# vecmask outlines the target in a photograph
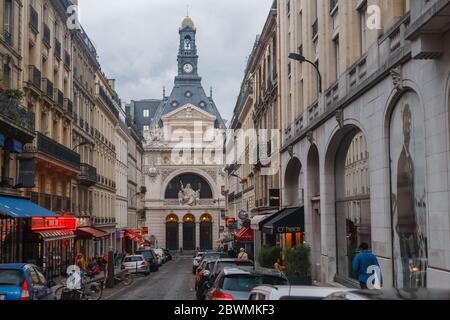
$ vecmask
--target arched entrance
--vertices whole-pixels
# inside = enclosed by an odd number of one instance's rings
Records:
[[[294,157],[289,162],[286,168],[285,177],[285,194],[286,204],[293,207],[301,204],[303,200],[303,190],[300,189],[300,175],[302,166],[300,160]]]
[[[201,216],[200,221],[200,249],[203,250],[212,250],[213,248],[213,227],[212,218],[209,214],[205,214]]]
[[[309,236],[311,240],[312,246],[313,275],[316,281],[321,281],[321,220],[320,197],[320,183],[319,160],[319,155],[317,147],[314,144],[310,149],[307,160],[308,180],[308,189],[311,212],[310,214],[311,220],[311,233]]]
[[[194,250],[196,249],[195,242],[195,218],[192,214],[188,214],[184,216],[183,221],[183,250],[187,250],[189,251]]]
[[[355,126],[348,126],[340,134],[341,138],[334,162],[335,188],[335,206],[337,258],[337,274],[341,279],[358,281],[357,275],[352,268],[352,263],[357,253],[359,245],[364,242],[371,246],[371,218],[370,195],[369,166],[369,154],[366,139],[362,131]]]
[[[391,204],[393,235],[393,250],[395,278],[395,287],[400,288],[416,288],[427,287],[427,269],[428,257],[427,244],[428,240],[427,233],[427,210],[426,155],[425,132],[425,115],[418,96],[415,92],[409,91],[402,95],[393,109],[389,125],[389,136],[391,184]]]
[[[179,220],[177,216],[175,215],[168,215],[166,219],[166,248],[169,250],[178,250],[179,248],[179,239],[178,241],[179,233]]]

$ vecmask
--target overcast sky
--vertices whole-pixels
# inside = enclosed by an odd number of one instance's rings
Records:
[[[168,96],[173,86],[173,80],[177,70],[177,53],[179,41],[178,30],[189,6],[189,14],[197,26],[197,45],[199,53],[199,72],[203,79],[203,85],[207,94],[212,85],[214,99],[224,119],[231,120],[232,114],[243,76],[247,58],[251,51],[257,34],[261,32],[273,0],[228,0],[224,1],[210,0],[79,0],[80,10],[80,21],[97,48],[103,70],[109,78],[115,78],[117,82],[116,90],[124,101],[152,98],[162,99],[162,86],[166,86]]]

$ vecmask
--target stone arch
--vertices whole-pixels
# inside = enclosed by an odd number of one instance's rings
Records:
[[[300,204],[303,200],[303,190],[300,189],[301,183],[300,179],[302,168],[301,161],[296,157],[292,157],[287,164],[284,177],[284,185],[286,204],[293,207]]]
[[[169,214],[166,218],[166,224],[165,222],[166,232],[166,248],[169,250],[178,250],[179,248],[179,218],[177,215],[173,214]]]
[[[213,248],[213,219],[211,215],[207,213],[204,213],[200,218],[200,224],[199,228],[200,232],[200,249],[203,250],[212,250]]]
[[[164,186],[161,190],[160,199],[164,199],[165,197],[165,193],[169,183],[176,177],[183,174],[189,173],[198,175],[206,181],[211,189],[213,195],[213,199],[214,199],[218,198],[218,194],[220,194],[220,190],[218,190],[214,187],[217,184],[213,178],[206,172],[202,170],[197,168],[192,167],[190,168],[186,168],[177,170],[172,172],[162,181],[162,185]]]
[[[194,215],[189,213],[183,217],[183,249],[188,251],[195,250],[196,248],[196,220]]]
[[[351,267],[351,263],[361,242],[366,242],[371,246],[371,224],[369,158],[367,136],[357,120],[347,120],[343,128],[335,131],[334,135],[330,137],[325,157],[324,174],[324,186],[325,197],[321,203],[323,227],[327,230],[320,230],[326,234],[326,246],[323,254],[327,255],[329,260],[328,267],[328,280],[336,273],[336,280],[343,282],[356,282],[357,278]]]

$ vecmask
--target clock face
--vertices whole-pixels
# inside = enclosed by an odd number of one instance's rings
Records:
[[[193,71],[193,67],[192,65],[188,63],[189,64],[185,64],[183,67],[184,72],[187,73],[191,73]]]

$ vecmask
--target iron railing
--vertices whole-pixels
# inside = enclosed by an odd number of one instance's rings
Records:
[[[30,65],[29,68],[29,83],[39,90],[41,90],[41,80],[42,78],[41,73],[39,69],[32,65]]]
[[[8,119],[13,124],[33,132],[35,131],[35,113],[26,109],[19,105],[19,104],[16,100],[10,99],[5,96],[0,94],[0,115]]]
[[[72,150],[59,143],[52,139],[38,132],[36,138],[35,143],[24,146],[25,152],[38,152],[48,156],[65,164],[77,170],[81,169],[80,168],[80,155]]]
[[[63,109],[64,109],[64,94],[61,90],[57,89],[55,89],[54,92],[55,101],[60,108]]]
[[[85,163],[81,163],[80,167],[81,171],[79,178],[80,181],[83,181],[91,185],[94,185],[97,181],[97,172],[96,168],[90,165]]]
[[[3,38],[7,45],[12,46],[13,42],[13,38],[11,34],[8,30],[5,29],[3,32]]]
[[[45,78],[43,78],[42,81],[43,85],[43,89],[44,95],[50,99],[51,100],[53,100],[53,93],[54,87],[53,89],[53,84],[49,79]]]

